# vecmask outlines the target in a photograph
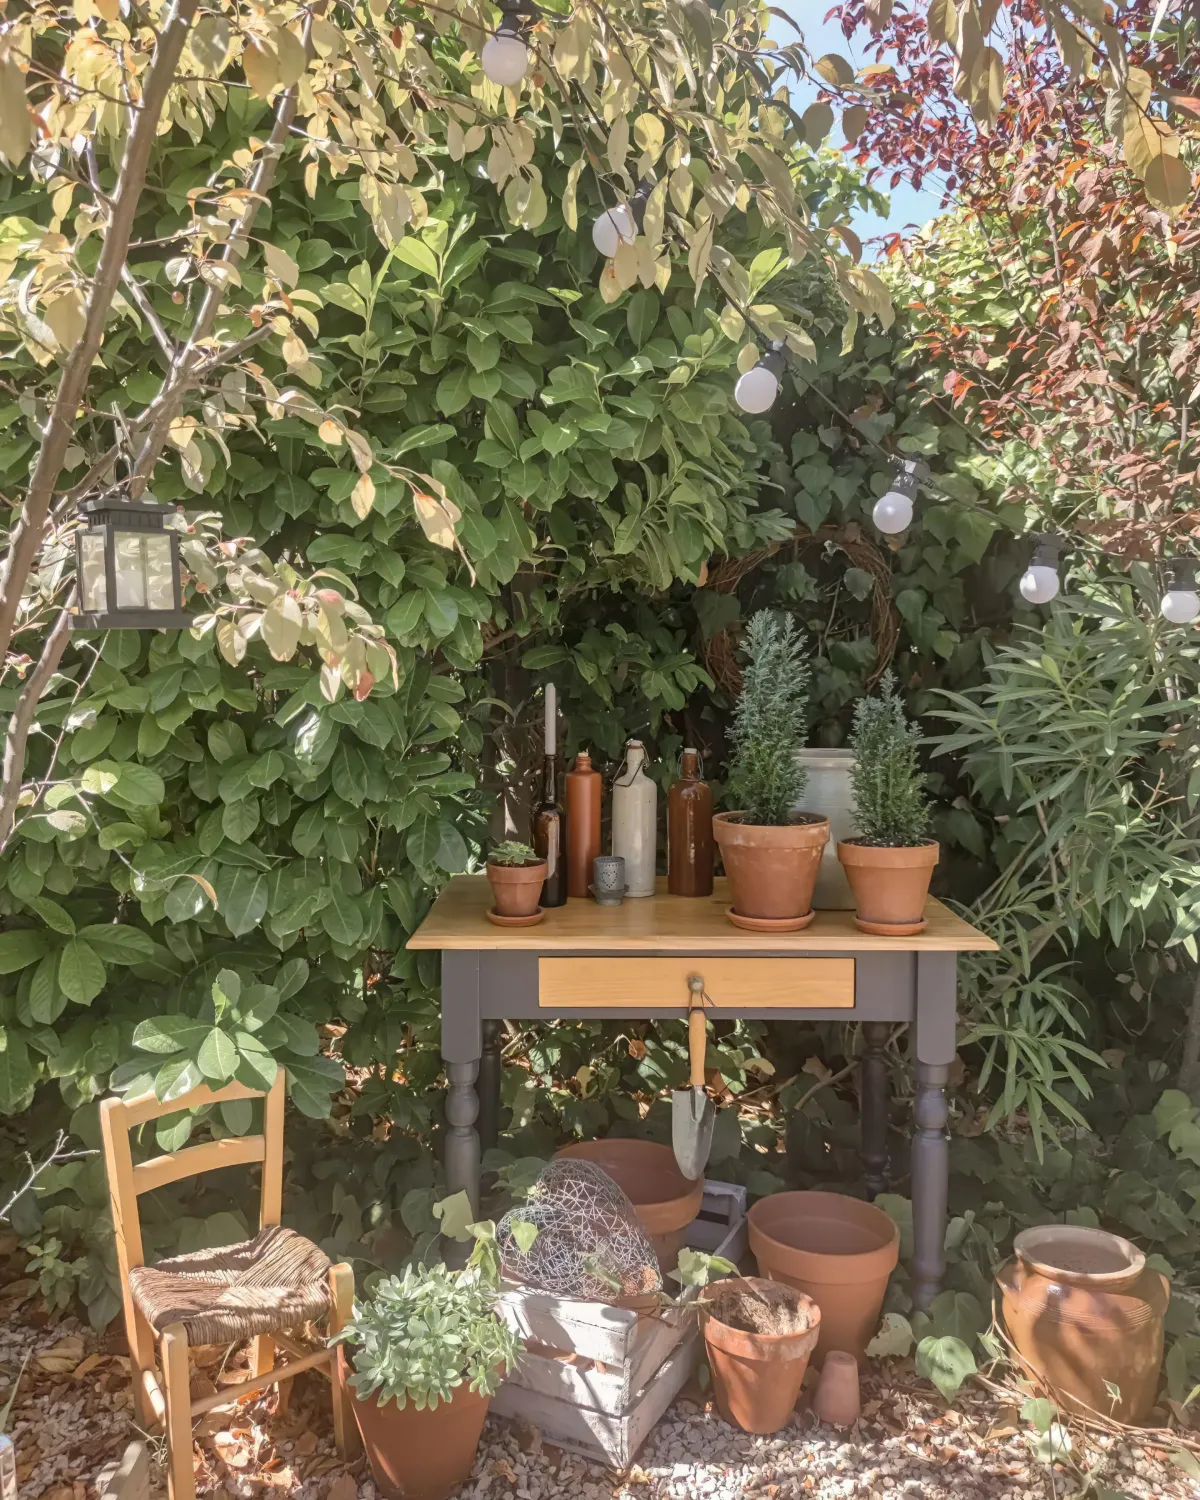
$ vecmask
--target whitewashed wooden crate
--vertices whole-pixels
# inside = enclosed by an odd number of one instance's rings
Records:
[[[619,1469],[628,1468],[645,1439],[695,1369],[703,1342],[692,1304],[698,1289],[688,1289],[680,1305],[649,1316],[595,1302],[563,1298],[513,1287],[501,1294],[500,1306],[507,1323],[531,1347],[491,1400],[491,1414],[527,1422],[539,1429],[545,1441]],[[701,1210],[686,1233],[685,1244],[738,1262],[747,1251],[746,1190],[740,1186],[706,1180]]]

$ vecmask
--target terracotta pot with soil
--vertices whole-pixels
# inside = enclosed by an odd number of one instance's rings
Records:
[[[857,927],[867,932],[890,936],[911,935],[925,927],[924,911],[933,871],[939,860],[940,846],[935,840],[908,847],[871,845],[857,839],[837,844],[837,853],[854,895]]]
[[[393,1400],[382,1406],[375,1395],[362,1399],[348,1382],[349,1370],[345,1349],[340,1345],[337,1352],[337,1376],[353,1402],[355,1416],[377,1488],[389,1500],[444,1500],[470,1476],[491,1398],[472,1391],[466,1382],[455,1388],[452,1400],[440,1402],[435,1409],[418,1410],[410,1399],[402,1411]]]
[[[494,899],[494,907],[488,914],[489,918],[500,923],[520,922],[528,926],[541,919],[540,898],[547,871],[547,861],[536,856],[532,848],[524,844],[509,843],[498,846],[489,857],[486,868]]]
[[[812,1299],[780,1283],[756,1278],[739,1278],[715,1283],[705,1294],[701,1307],[701,1318],[716,1404],[725,1420],[747,1432],[773,1433],[784,1427],[790,1419],[820,1329],[821,1313]]]
[[[674,1271],[687,1229],[699,1211],[703,1194],[703,1179],[689,1180],[681,1174],[671,1147],[640,1139],[610,1137],[602,1140],[581,1142],[562,1148],[555,1156],[591,1161],[613,1179],[633,1204],[639,1221],[651,1240],[664,1276]]]
[[[1028,1373],[1068,1410],[1136,1425],[1145,1418],[1156,1398],[1164,1344],[1163,1320],[1171,1294],[1166,1277],[1146,1267],[1144,1255],[1131,1242],[1102,1230],[1080,1226],[1052,1225],[1025,1230],[1014,1239],[1014,1257],[997,1272],[1005,1326]],[[1121,1394],[1114,1403],[1106,1386],[1115,1386]]]
[[[871,1204],[835,1193],[812,1191],[776,1193],[753,1204],[748,1216],[749,1243],[762,1275],[797,1288],[815,1301],[821,1311],[820,1336],[812,1358],[819,1366],[828,1350],[844,1350],[861,1360],[878,1323],[889,1277],[899,1258],[899,1228],[889,1216]]]
[[[747,822],[745,813],[735,811],[717,814],[713,820],[713,834],[719,846],[732,897],[731,919],[738,925],[757,926],[765,930],[799,929],[811,920],[813,894],[829,832],[829,819],[810,814],[793,813],[794,821],[777,826]]]

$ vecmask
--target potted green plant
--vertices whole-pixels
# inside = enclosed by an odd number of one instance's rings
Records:
[[[530,925],[540,920],[543,914],[539,906],[541,892],[547,871],[547,863],[528,844],[510,840],[497,844],[488,856],[487,873],[494,897],[494,907],[487,913],[490,919],[500,924],[515,923]]]
[[[852,741],[855,754],[852,786],[858,837],[837,843],[837,851],[855,898],[857,925],[866,932],[895,936],[917,933],[925,927],[924,909],[932,873],[939,857],[939,844],[929,838],[930,810],[917,757],[919,730],[907,721],[894,676],[889,669],[881,680],[879,696],[862,698],[855,707]]]
[[[408,1267],[402,1276],[381,1277],[368,1298],[356,1304],[353,1318],[338,1335],[338,1376],[352,1396],[354,1412],[376,1483],[383,1495],[399,1500],[443,1500],[470,1475],[491,1396],[520,1355],[521,1344],[495,1310],[498,1285],[493,1225],[488,1223],[467,1226],[478,1241],[470,1262],[458,1271],[439,1264]]]
[[[794,810],[805,789],[808,774],[794,753],[807,731],[810,671],[802,640],[791,617],[761,610],[749,620],[744,642],[748,660],[730,734],[733,748],[729,764],[728,795],[734,809],[714,816],[713,830],[730,884],[732,904],[728,914],[736,925],[767,931],[796,930],[812,920],[812,896],[829,830],[828,818]]]

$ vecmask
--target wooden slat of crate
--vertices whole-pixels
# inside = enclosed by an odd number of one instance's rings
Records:
[[[544,1440],[595,1462],[606,1463],[617,1469],[628,1469],[650,1432],[686,1383],[696,1364],[701,1341],[699,1330],[694,1326],[630,1407],[621,1414],[611,1414],[559,1396],[543,1394],[534,1397],[530,1391],[507,1380],[492,1399],[490,1410],[494,1415],[530,1422],[538,1428]]]

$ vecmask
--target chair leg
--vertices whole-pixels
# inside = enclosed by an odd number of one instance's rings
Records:
[[[360,1449],[360,1440],[351,1397],[338,1379],[336,1365],[331,1364],[330,1373],[335,1441],[339,1454],[348,1458],[356,1456]],[[341,1263],[331,1267],[329,1271],[330,1303],[328,1330],[331,1337],[341,1331],[352,1316],[354,1299],[354,1275],[351,1265]]]
[[[134,1411],[143,1432],[156,1432],[160,1425],[159,1420],[152,1408],[144,1388],[142,1373],[147,1369],[154,1373],[156,1367],[154,1334],[139,1308],[134,1307],[132,1328],[127,1325],[133,1392]]]
[[[252,1340],[250,1365],[252,1374],[256,1379],[274,1369],[276,1348],[274,1339],[269,1335],[259,1335]],[[279,1396],[277,1410],[283,1414],[288,1408],[292,1383],[289,1379],[277,1383]]]
[[[169,1500],[195,1500],[195,1485],[193,1463],[190,1375],[187,1333],[182,1324],[174,1323],[162,1332],[160,1347],[167,1412],[167,1434],[169,1477]]]

